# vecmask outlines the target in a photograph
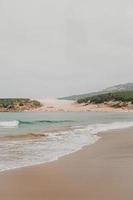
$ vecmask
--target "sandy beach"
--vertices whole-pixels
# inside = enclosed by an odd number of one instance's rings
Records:
[[[112,131],[98,135],[102,138],[97,142],[90,146],[88,146],[77,152],[61,158],[57,161],[56,161],[43,165],[2,172],[0,174],[0,199],[3,200],[133,200],[133,189],[132,191],[133,182],[133,128],[120,130]]]
[[[49,99],[45,98],[47,99],[35,99],[38,101],[42,104],[42,107],[32,110],[32,111],[39,112],[90,112],[88,111],[93,112],[133,112],[133,108],[131,107],[124,107],[118,108],[112,107],[106,104],[87,104],[89,105],[83,104],[85,103],[80,104],[75,101],[71,100],[65,100],[53,99]]]

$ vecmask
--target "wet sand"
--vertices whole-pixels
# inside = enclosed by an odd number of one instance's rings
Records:
[[[0,200],[132,200],[133,198],[133,133],[133,129],[127,129],[121,130],[111,131],[107,133],[99,134],[101,138],[98,142],[79,151],[70,155],[61,158],[57,161],[42,165],[38,166],[31,167],[8,171],[0,173]]]

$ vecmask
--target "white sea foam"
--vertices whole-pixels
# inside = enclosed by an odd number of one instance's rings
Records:
[[[19,125],[19,121],[14,121],[16,120],[12,121],[0,121],[0,127],[3,128],[13,128],[18,126]]]
[[[100,132],[104,132],[110,130],[121,129],[126,128],[133,127],[133,122],[131,121],[132,122],[128,122],[124,121],[126,122],[115,122],[107,124],[100,124],[90,125],[87,127],[88,131],[94,134],[96,134]]]
[[[97,134],[97,133],[109,130],[125,128],[131,127],[133,126],[133,122],[114,122],[116,123],[102,124],[92,124],[87,126],[83,128],[82,126],[77,128],[73,130],[68,130],[60,132],[53,132],[48,134],[48,138],[40,138],[36,140],[28,139],[30,140],[8,141],[4,141],[0,142],[0,160],[3,162],[0,162],[0,171],[23,167],[26,166],[30,166],[48,162],[55,160],[63,156],[77,151],[83,148],[84,146],[93,144],[94,143],[100,138]]]

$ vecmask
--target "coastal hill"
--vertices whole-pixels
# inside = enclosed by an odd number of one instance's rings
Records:
[[[89,97],[79,99],[76,101],[80,104],[86,104],[84,105],[93,104],[102,104],[107,105],[111,107],[118,108],[125,108],[123,107],[133,109],[133,91],[114,91],[112,92],[111,92],[103,94],[96,95]]]
[[[60,98],[60,99],[69,100],[76,100],[89,97],[98,95],[107,93],[111,92],[124,91],[133,91],[133,83],[128,83],[124,84],[121,84],[117,85],[104,89],[101,91],[90,93],[82,94],[78,95],[74,95]]]
[[[0,99],[0,112],[16,112],[29,111],[35,109],[36,109],[42,106],[40,102],[35,100],[31,100],[27,98],[8,98],[4,99]]]

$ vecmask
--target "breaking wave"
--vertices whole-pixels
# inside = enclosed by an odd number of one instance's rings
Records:
[[[30,125],[43,124],[41,123],[50,124],[55,124],[74,122],[71,120],[57,120],[59,121],[53,120],[42,120],[28,121],[14,120],[12,121],[0,121],[0,127],[3,128],[15,128],[19,126]]]
[[[12,121],[0,121],[0,127],[3,128],[14,128],[18,126],[19,125],[19,121],[14,121],[16,120]]]

